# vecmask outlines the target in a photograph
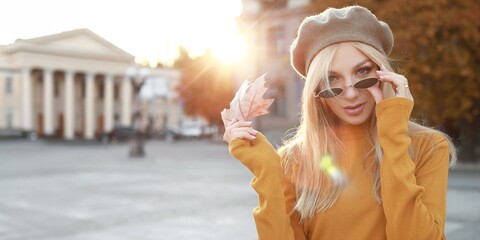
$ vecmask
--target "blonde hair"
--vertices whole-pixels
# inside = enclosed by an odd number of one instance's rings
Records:
[[[294,183],[296,187],[297,200],[294,209],[299,212],[302,221],[308,218],[312,218],[316,212],[327,210],[334,204],[348,182],[347,176],[340,173],[336,178],[329,178],[319,166],[319,161],[327,155],[331,161],[337,160],[336,156],[342,151],[342,143],[337,134],[335,129],[339,122],[337,118],[325,104],[323,99],[314,98],[315,90],[323,80],[328,87],[328,72],[334,55],[340,44],[334,44],[323,49],[315,56],[308,70],[305,84],[302,95],[302,112],[299,126],[293,136],[278,150],[284,162],[284,170]],[[375,115],[373,112],[368,124],[364,124],[364,131],[368,139],[372,144],[372,148],[365,157],[366,158],[373,153],[374,157],[370,170],[373,176],[372,196],[381,204],[380,185],[380,166],[383,153],[378,140]],[[369,45],[357,42],[350,42],[378,66],[384,65],[387,69],[393,70],[388,58]],[[432,132],[437,132],[445,137],[451,149],[450,164],[454,164],[456,160],[456,151],[450,138],[446,134],[410,121],[408,125],[408,135],[412,136],[419,133]],[[380,86],[385,98],[395,97],[394,91],[390,83],[384,83]],[[339,169],[346,169],[346,162],[334,162]],[[410,156],[413,156],[413,151],[410,147]]]

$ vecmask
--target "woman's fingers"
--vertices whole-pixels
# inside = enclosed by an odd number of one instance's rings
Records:
[[[226,128],[226,130],[224,134],[224,140],[229,143],[233,140],[238,138],[242,138],[251,140],[255,139],[256,134],[259,132],[252,128],[252,122],[244,121],[237,121]]]
[[[241,128],[236,128],[232,129],[232,140],[236,138],[242,138],[251,139],[255,139],[255,137],[258,132],[257,133],[255,129],[243,127]]]
[[[236,121],[228,127],[232,128],[233,126],[233,128],[244,127],[251,127],[253,123],[250,121]]]
[[[394,89],[396,98],[397,97],[401,97],[409,99],[413,101],[413,98],[410,92],[408,84],[408,80],[402,75],[392,72],[388,70],[383,66],[382,65],[380,69],[377,73],[381,82],[387,82],[391,83]]]
[[[380,88],[378,86],[374,86],[366,89],[370,92],[374,99],[376,103],[380,102],[384,97],[382,92]]]

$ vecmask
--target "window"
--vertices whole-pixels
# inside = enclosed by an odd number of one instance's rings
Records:
[[[60,89],[60,84],[58,79],[54,78],[53,85],[54,83],[54,95],[57,99],[59,96]]]
[[[104,96],[104,83],[102,80],[100,83],[99,81],[97,92],[98,90],[98,98],[101,100],[103,100]]]
[[[11,77],[9,75],[7,78],[6,76],[5,83],[5,93],[7,94],[11,94],[13,91],[13,81]]]
[[[85,98],[86,88],[86,83],[85,81],[81,81],[80,87],[81,89],[81,98],[83,99]]]
[[[120,89],[119,85],[114,83],[114,100],[118,100],[119,98]]]
[[[286,116],[286,103],[285,86],[284,85],[278,86],[277,86],[271,89],[276,93],[275,100],[272,105],[272,109],[271,111],[273,115],[282,116]]]
[[[272,83],[269,87],[266,94],[265,94],[264,98],[273,98],[275,99],[271,106],[270,105],[269,110],[271,115],[280,116],[286,116],[286,88],[285,83],[284,81],[280,81],[276,80],[278,81],[272,81]]]
[[[278,57],[283,55],[286,53],[286,49],[284,29],[283,27],[277,26],[279,27],[275,27],[271,28],[268,32],[267,41],[267,45],[266,47],[268,56],[273,57]]]
[[[14,117],[12,112],[10,109],[6,114],[6,125],[7,129],[12,129],[13,127],[13,117]]]

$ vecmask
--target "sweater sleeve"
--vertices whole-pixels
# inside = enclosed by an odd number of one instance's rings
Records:
[[[289,214],[291,226],[292,227],[295,238],[293,239],[298,240],[306,240],[307,238],[305,233],[303,224],[299,222],[301,221],[300,214],[294,209],[297,199],[296,192],[294,183],[291,182],[287,176],[283,176],[283,188],[285,196],[285,203],[288,216]]]
[[[238,159],[252,172],[254,176],[250,184],[258,194],[259,202],[259,206],[254,209],[253,213],[257,230],[258,236],[260,240],[293,240],[294,238],[288,214],[287,215],[285,204],[285,197],[282,190],[282,170],[280,161],[280,157],[276,151],[262,134],[258,133],[256,139],[252,141],[241,139],[236,139],[231,142],[229,146],[229,150],[232,156]]]
[[[402,98],[389,98],[379,103],[376,108],[377,124],[380,144],[383,150],[383,156],[380,170],[381,190],[384,211],[386,219],[386,231],[387,239],[427,239],[432,240],[445,239],[444,233],[449,154],[449,146],[445,139],[439,134],[432,133],[429,137],[425,138],[426,143],[422,144],[421,148],[417,148],[415,164],[409,154],[409,148],[412,141],[408,134],[408,122],[413,105],[412,101]]]

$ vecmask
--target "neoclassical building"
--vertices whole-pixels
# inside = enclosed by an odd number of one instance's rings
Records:
[[[9,45],[0,45],[0,132],[19,131],[33,136],[58,137],[68,139],[92,139],[111,131],[115,125],[132,126],[132,114],[136,107],[141,108],[141,104],[136,102],[137,96],[134,91],[135,85],[135,79],[163,79],[172,90],[174,86],[174,82],[179,80],[180,76],[176,70],[143,68],[135,64],[134,57],[87,29],[79,29],[51,35],[29,39],[20,39]],[[175,95],[169,95],[167,101],[175,105]]]

